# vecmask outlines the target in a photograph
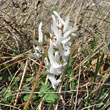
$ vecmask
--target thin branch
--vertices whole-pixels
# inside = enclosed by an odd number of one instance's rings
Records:
[[[38,80],[40,76],[40,72],[41,72],[44,61],[44,58],[46,57],[42,57],[42,61],[41,61],[39,69],[36,77],[33,85],[32,90],[28,99],[25,105],[23,110],[27,110],[27,106],[28,107],[34,93],[36,86]],[[45,54],[48,49],[49,45],[49,40],[46,47],[46,49],[44,51]]]

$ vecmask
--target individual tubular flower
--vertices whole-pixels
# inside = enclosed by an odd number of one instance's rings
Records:
[[[39,32],[38,30],[39,34],[39,38],[38,41],[41,43],[43,43],[43,34],[41,29],[42,27],[42,21],[39,25]]]
[[[52,84],[52,86],[55,90],[56,88],[56,87],[61,81],[59,78],[57,81],[53,75],[49,75],[49,77],[48,77]]]
[[[35,53],[34,53],[38,59],[39,58],[42,56],[39,54],[44,52],[44,48],[40,46],[36,46],[35,48],[34,46]],[[41,43],[42,46],[43,42],[43,34],[41,29],[42,27],[42,21],[39,25],[39,30],[38,28],[39,35],[38,42]]]
[[[63,30],[63,32],[66,32],[68,30],[69,26],[70,17],[68,16],[67,15],[66,19]]]
[[[64,21],[59,15],[56,11],[53,11],[53,12],[58,18],[62,25],[65,25],[65,22]]]
[[[53,43],[51,39],[50,40],[50,46],[48,50],[48,55],[50,62],[51,65],[55,68],[60,68],[61,66],[61,64],[58,64],[55,59],[53,55],[53,50],[54,52],[53,47]]]

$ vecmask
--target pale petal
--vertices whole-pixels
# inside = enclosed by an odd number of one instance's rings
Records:
[[[62,46],[61,47],[61,43],[58,43],[57,41],[56,46],[59,50],[59,52],[63,57],[64,53],[64,50]]]
[[[58,33],[55,33],[56,37],[56,43],[61,43],[61,42],[64,38],[62,36],[62,31],[60,30],[58,30]]]
[[[73,28],[71,26],[68,31],[65,33],[64,34],[64,38],[68,37],[73,31]]]
[[[65,62],[64,62],[62,66],[65,67],[67,65],[67,61]]]
[[[56,80],[55,78],[56,77],[52,75],[48,75],[50,76],[48,77],[51,83],[53,88],[56,89],[56,86],[62,81],[60,79]]]
[[[51,66],[47,58],[46,56],[44,62],[46,67],[48,71],[49,73],[50,71],[50,66]]]
[[[61,68],[54,68],[52,65],[50,68],[50,71],[49,71],[51,74],[58,75],[62,74]]]
[[[69,26],[70,17],[68,15],[66,18],[65,24],[63,30],[63,32],[66,32],[68,30]]]
[[[60,68],[62,66],[56,62],[54,57],[53,54],[53,43],[51,39],[50,40],[50,46],[48,52],[48,54],[51,65],[53,65],[54,68]]]
[[[41,54],[39,54],[44,52],[44,49],[42,47],[38,46],[36,46],[35,48],[34,46],[35,53],[34,53],[37,57],[38,58],[42,57],[41,56]]]
[[[63,45],[64,50],[67,51],[71,51],[71,47],[67,45]]]
[[[79,36],[75,33],[71,33],[71,36],[76,37],[77,37]]]
[[[55,59],[60,65],[60,56],[58,51],[56,51],[55,54]]]
[[[66,50],[68,51],[65,51],[64,55],[68,57],[71,51],[70,50]]]
[[[60,21],[58,21],[57,24],[58,27],[62,27],[62,25]]]
[[[66,25],[65,24],[64,20],[59,16],[59,14],[55,11],[52,12],[57,16],[59,20],[62,24],[62,25]]]
[[[51,31],[53,31],[55,35],[58,34],[57,23],[57,22],[54,15],[52,15],[53,23],[52,28],[53,30]],[[55,33],[56,33],[57,34],[55,34]]]
[[[41,29],[42,25],[42,21],[39,25],[39,30],[38,28],[39,36],[39,40],[37,41],[42,42],[43,42],[43,34]]]
[[[71,32],[75,32],[79,29],[76,27],[72,29],[74,30]]]
[[[70,37],[67,38],[62,41],[62,44],[66,44],[70,41]]]

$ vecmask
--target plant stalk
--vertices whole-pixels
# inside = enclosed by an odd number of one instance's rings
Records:
[[[40,72],[41,72],[44,61],[45,55],[43,58],[42,56],[42,61],[41,61],[39,69],[36,77],[33,85],[32,90],[26,103],[23,109],[23,110],[27,110],[28,107],[34,93],[36,86],[38,80],[40,76]],[[44,53],[46,53],[49,47],[49,40],[46,47],[46,50],[45,48]]]

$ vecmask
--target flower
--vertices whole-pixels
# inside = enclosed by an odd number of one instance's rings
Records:
[[[41,29],[42,25],[42,21],[39,25],[39,32],[38,30],[39,34],[39,39],[37,40],[41,43],[43,43],[43,34]]]
[[[68,58],[71,51],[70,42],[72,42],[73,39],[70,37],[71,33],[72,33],[77,30],[76,29],[76,28],[71,27],[73,26],[69,26],[69,22],[70,20],[69,16],[67,16],[65,21],[62,19],[56,11],[53,11],[54,15],[53,15],[52,14],[53,24],[51,26],[52,31],[54,35],[54,39],[52,40],[50,40],[50,46],[48,52],[49,61],[46,62],[50,62],[50,68],[48,68],[48,72],[50,73],[49,78],[49,79],[51,83],[53,88],[55,89],[57,85],[58,85],[61,80],[60,79],[56,80],[55,75],[59,75],[63,73],[62,70],[67,64]],[[59,51],[55,51],[53,47],[55,46],[58,50]],[[54,16],[55,14],[58,17],[58,20],[56,20],[55,16]],[[62,65],[61,62],[61,61],[63,61]],[[52,35],[51,32],[50,35]],[[64,28],[61,28],[62,27]]]
[[[44,48],[40,46],[36,46],[35,48],[34,46],[35,53],[34,53],[38,59],[39,58],[41,57],[41,54],[39,54],[44,52]],[[39,30],[38,28],[39,32],[38,30],[39,34],[38,42],[42,44],[43,44],[43,34],[41,29],[42,27],[42,21],[39,25]]]
[[[52,12],[58,17],[59,21],[62,25],[66,25],[65,24],[64,20],[59,16],[59,14],[55,11]]]
[[[53,55],[53,50],[54,52],[53,47],[53,43],[51,39],[50,40],[50,46],[48,51],[48,55],[50,62],[51,65],[55,68],[60,68],[61,66],[61,64],[58,64],[58,61],[57,63]]]
[[[56,87],[61,81],[59,78],[57,81],[53,75],[49,75],[49,77],[48,77],[52,84],[52,86],[55,90],[56,88]]]
[[[68,16],[67,15],[66,19],[63,30],[63,32],[66,32],[68,30],[69,26],[70,17]]]
[[[48,55],[46,56],[44,61],[45,65],[46,68],[49,73],[49,75],[48,79],[49,79],[51,83],[53,88],[56,89],[56,87],[61,81],[61,79],[56,79],[55,76],[56,74],[57,76],[63,74],[63,71],[62,71],[67,64],[68,58],[71,51],[71,46],[73,39],[74,38],[70,36],[76,36],[76,34],[74,32],[78,29],[76,28],[71,27],[73,26],[69,26],[70,17],[68,16],[67,16],[65,21],[62,19],[56,11],[53,11],[54,15],[52,15],[53,23],[51,26],[52,33],[50,33],[50,37],[51,36],[49,40],[50,42],[48,43],[50,43],[48,51]],[[40,52],[41,53],[44,53],[44,48],[39,46],[35,47],[35,54],[39,59],[41,56]],[[39,31],[39,37],[38,42],[42,43],[43,45],[43,34],[41,29],[42,27],[42,21],[39,26],[38,33]],[[57,17],[58,19],[55,18]]]

